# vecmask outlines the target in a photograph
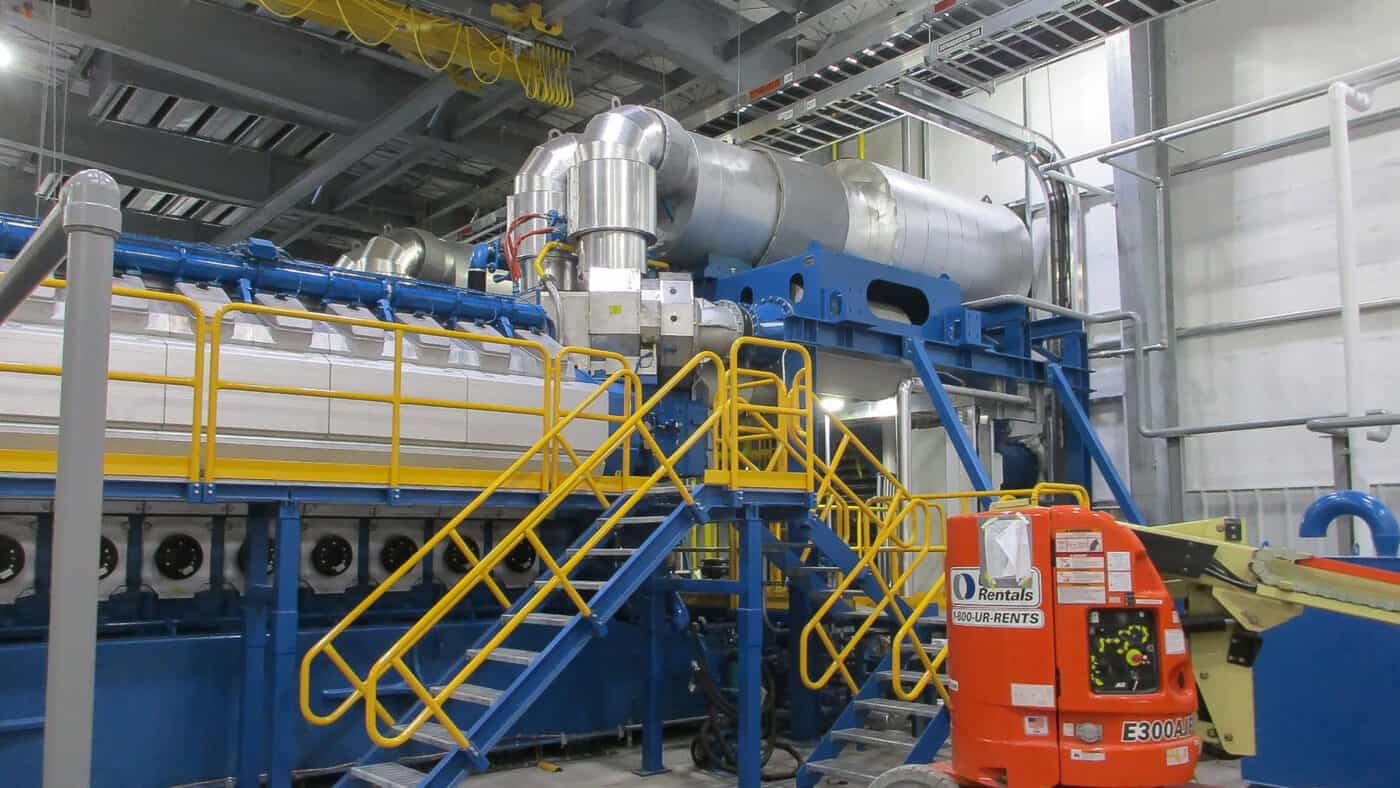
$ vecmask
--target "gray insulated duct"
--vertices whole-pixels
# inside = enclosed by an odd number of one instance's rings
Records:
[[[962,286],[965,300],[1028,291],[1033,271],[1031,239],[1023,223],[1007,209],[957,196],[896,170],[866,161],[844,160],[822,165],[739,147],[686,131],[674,118],[651,108],[625,106],[595,116],[581,135],[555,138],[536,149],[516,178],[516,192],[508,204],[511,219],[522,213],[558,210],[570,218],[570,236],[579,246],[579,270],[583,275],[595,268],[642,270],[647,254],[683,269],[699,268],[718,255],[760,265],[799,255],[815,240],[827,248],[933,276],[945,274]]]

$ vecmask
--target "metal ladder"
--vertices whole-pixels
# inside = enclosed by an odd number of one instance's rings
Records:
[[[705,520],[705,509],[699,504],[702,487],[692,490],[697,507],[682,502],[674,486],[656,486],[643,497],[610,535],[614,545],[589,550],[586,574],[603,578],[571,580],[574,589],[589,592],[594,617],[586,620],[579,614],[532,612],[506,642],[486,657],[493,667],[491,685],[463,684],[452,695],[454,721],[461,720],[471,746],[463,750],[441,724],[426,723],[416,732],[406,752],[374,747],[336,784],[340,788],[368,785],[390,788],[432,788],[450,786],[468,774],[483,771],[488,765],[485,757],[576,656],[664,563],[692,526]],[[431,690],[436,692],[471,659],[545,585],[548,575],[537,580],[442,678]],[[594,522],[566,552],[570,558],[631,496],[622,496]],[[427,773],[398,761],[400,757],[447,752]],[[422,708],[417,705],[398,719],[409,720]],[[643,528],[645,538],[628,539]],[[637,547],[619,545],[618,536]]]

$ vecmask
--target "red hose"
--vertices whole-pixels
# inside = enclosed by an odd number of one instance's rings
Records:
[[[502,249],[505,256],[512,281],[519,280],[521,273],[517,259],[517,250],[512,238],[514,231],[522,224],[531,220],[548,218],[545,214],[535,213],[527,213],[516,217],[508,226],[502,236]]]
[[[539,235],[547,235],[553,232],[553,228],[540,228],[528,232],[512,240],[512,249],[510,255],[510,261],[518,279],[520,271],[518,256],[519,245],[525,240],[531,237]]]

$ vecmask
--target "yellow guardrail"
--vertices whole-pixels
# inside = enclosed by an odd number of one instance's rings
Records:
[[[1035,507],[1040,506],[1043,498],[1048,496],[1071,495],[1079,505],[1086,508],[1091,505],[1087,490],[1081,486],[1058,483],[1041,483],[1032,488],[1011,490],[947,492],[943,493],[914,495],[914,500],[936,505],[954,501],[960,502],[963,514],[976,511],[979,500],[994,497],[999,503]],[[934,683],[946,703],[949,699],[942,687],[938,685],[934,674],[947,658],[946,646],[935,658],[931,671],[926,672],[912,689],[904,690],[900,672],[902,644],[913,634],[914,625],[936,601],[946,609],[946,598],[943,592],[946,573],[940,571],[940,579],[913,603],[909,618],[896,632],[891,641],[893,688],[897,696],[905,700],[913,700],[926,690],[930,682]],[[946,525],[943,544],[946,544]]]
[[[710,467],[732,478],[741,471],[743,454],[739,449],[737,422],[739,416],[777,417],[785,428],[811,427],[810,361],[804,348],[793,344],[756,340],[745,344],[801,354],[802,364],[790,386],[768,375],[738,367],[738,349],[730,356],[734,365],[727,370],[721,357],[711,352],[699,353],[642,402],[640,380],[620,356],[590,349],[566,348],[555,357],[556,366],[572,355],[616,362],[618,367],[586,401],[558,419],[544,435],[343,620],[312,646],[302,661],[301,711],[310,722],[325,725],[340,719],[356,702],[364,702],[366,731],[378,746],[395,747],[407,742],[425,723],[436,719],[461,747],[470,743],[442,706],[552,593],[561,590],[580,615],[591,616],[593,611],[568,578],[658,482],[669,480],[685,503],[695,503],[675,464],[704,440],[711,440],[716,453]],[[333,642],[443,538],[457,538],[456,529],[477,510],[520,468],[537,456],[575,459],[575,468],[556,482],[542,501],[486,553],[361,676],[336,649]],[[406,654],[472,591],[490,582],[492,568],[523,543],[534,549],[549,575],[511,619],[446,683],[430,691],[405,663]],[[715,369],[714,405],[709,416],[669,454],[660,447],[645,419],[659,403],[704,366]],[[629,495],[562,564],[558,564],[540,539],[536,530],[566,499],[585,486],[610,509],[620,495]],[[353,692],[328,714],[318,714],[310,705],[309,669],[321,655],[329,659],[350,683]],[[656,468],[636,485],[625,483],[616,491],[596,483],[599,470],[615,455],[629,469],[631,444],[639,438],[642,451],[654,460]],[[390,672],[397,673],[422,705],[422,710],[399,727],[378,697],[379,681]],[[580,459],[562,436],[570,425],[584,419],[601,419],[615,424],[604,444]],[[620,416],[587,413],[593,399],[616,384],[621,386],[628,406]],[[752,404],[732,396],[733,386],[756,388],[759,384],[772,387],[772,404]],[[807,479],[815,480],[809,439],[806,452],[795,452],[791,461]],[[783,473],[772,463],[770,473]],[[559,380],[559,366],[551,374]]]
[[[193,360],[191,374],[182,376],[109,370],[108,381],[115,381],[186,387],[192,390],[190,442],[185,461],[184,478],[192,483],[200,480],[200,445],[202,405],[203,401],[206,329],[203,313],[197,301],[181,295],[120,286],[114,286],[112,295],[176,304],[189,311],[193,333]],[[108,454],[106,458],[107,472],[115,475],[160,476],[167,472],[158,455]],[[56,464],[56,451],[4,449],[0,451],[0,465],[17,472],[52,472]],[[62,366],[4,362],[0,366],[0,372],[62,377]],[[42,286],[60,289],[68,287],[66,280],[48,278],[42,281]]]
[[[367,479],[360,464],[342,468],[326,463],[266,460],[239,461],[238,479],[261,473],[278,480],[337,479],[348,481],[381,481],[391,487],[399,487],[405,478],[400,460],[402,445],[402,410],[406,406],[488,412],[540,417],[542,431],[547,431],[554,420],[555,388],[553,384],[555,367],[545,346],[535,341],[365,319],[235,302],[219,309],[209,321],[210,349],[207,433],[205,443],[204,475],[207,482],[219,480],[218,427],[219,392],[229,391],[385,404],[391,407],[389,460],[381,479]],[[377,329],[393,337],[391,394],[360,391],[274,385],[224,379],[221,374],[222,336],[226,316],[239,313],[309,320],[339,325]],[[409,396],[404,394],[404,335],[431,336],[523,348],[538,354],[547,371],[540,407]],[[548,490],[551,480],[547,473],[541,473],[537,484],[540,490]],[[411,469],[448,475],[447,469]]]
[[[419,721],[408,733],[391,738],[383,736],[375,724],[376,717],[391,725],[395,721],[376,697],[376,682],[390,666],[398,671],[433,716],[437,716],[464,746],[465,739],[441,708],[442,698],[435,698],[420,684],[399,656],[379,660],[364,679],[359,676],[334,647],[334,641],[358,620],[444,540],[449,538],[466,557],[472,568],[403,636],[416,642],[478,584],[484,584],[504,608],[511,604],[490,576],[491,570],[528,536],[518,527],[478,560],[471,552],[457,529],[536,457],[543,457],[559,447],[558,440],[565,428],[617,383],[640,392],[640,382],[621,356],[610,354],[622,365],[605,378],[580,404],[557,420],[539,439],[472,499],[467,505],[307,651],[301,665],[301,705],[304,717],[315,724],[328,725],[341,718],[357,701],[365,700],[367,727],[372,738],[383,746],[396,746],[406,741],[428,718]],[[310,667],[324,654],[351,684],[353,691],[330,714],[320,715],[311,708],[309,693]],[[549,568],[555,569],[554,561],[531,530],[528,537]],[[591,474],[594,464],[577,467],[570,479]],[[567,590],[572,600],[583,602],[571,585]],[[615,447],[620,430],[604,444]],[[557,503],[558,496],[552,493],[546,500]]]

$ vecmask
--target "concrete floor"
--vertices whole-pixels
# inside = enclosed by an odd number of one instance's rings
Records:
[[[672,788],[676,786],[731,786],[735,784],[732,777],[700,771],[692,765],[689,754],[689,738],[668,741],[664,761],[674,771],[644,779],[631,772],[640,765],[640,754],[638,749],[620,748],[605,755],[574,760],[552,761],[563,767],[561,772],[547,772],[532,765],[474,778],[471,783],[478,788],[563,788],[567,786],[588,786],[592,788],[607,788],[611,786],[636,786],[640,788]],[[1237,763],[1211,762],[1202,765],[1198,772],[1199,784],[1213,788],[1244,788]],[[845,782],[828,779],[822,786],[845,786]],[[790,788],[792,781],[767,784],[778,788]],[[773,764],[776,769],[783,755],[775,754]]]

